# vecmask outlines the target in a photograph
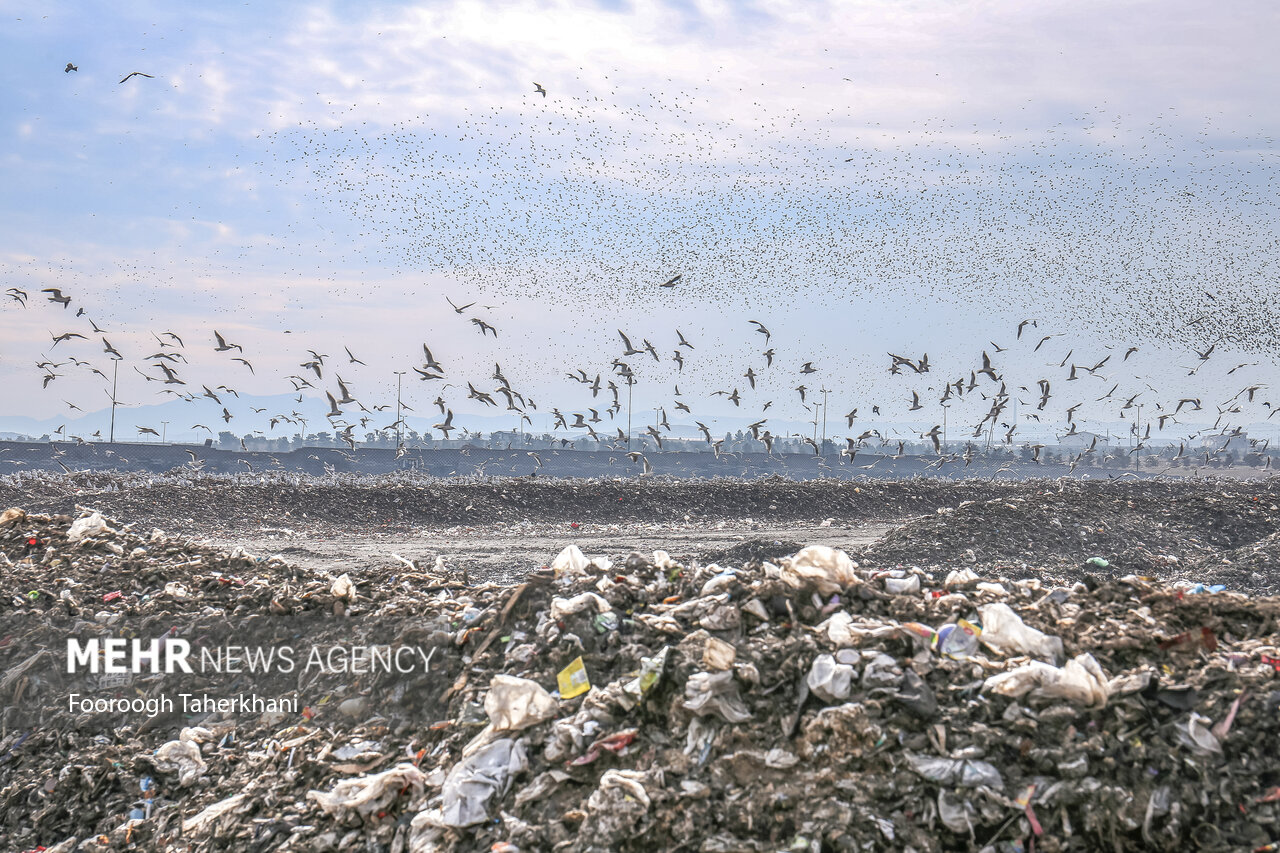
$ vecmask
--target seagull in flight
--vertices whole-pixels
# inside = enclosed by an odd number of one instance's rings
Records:
[[[545,99],[547,93],[544,87],[539,83],[535,81],[533,84],[535,87],[535,94],[541,94]]]
[[[124,83],[133,77],[137,76],[149,78],[153,78],[155,76],[141,72],[135,71],[128,74],[120,81],[118,85]]]
[[[237,344],[228,344],[221,334],[218,331],[214,330],[214,334],[218,344],[214,351],[221,352],[227,351],[234,349],[243,352],[243,348]]]
[[[475,301],[462,306],[455,305],[446,295],[446,300],[457,314],[461,315],[467,309],[475,305]]]
[[[53,294],[47,300],[56,303],[61,303],[65,309],[69,304],[72,299],[63,295],[61,290],[56,288],[46,288],[40,292]]]

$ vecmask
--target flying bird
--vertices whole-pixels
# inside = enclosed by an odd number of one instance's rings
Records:
[[[48,298],[48,302],[61,303],[65,309],[69,304],[72,299],[63,295],[61,290],[57,288],[47,288],[41,290],[41,292],[53,294]]]
[[[543,86],[539,83],[535,81],[533,84],[535,87],[535,94],[541,94],[545,99],[547,92]]]
[[[214,334],[218,345],[215,347],[215,351],[220,352],[224,352],[233,349],[243,352],[243,348],[237,344],[228,344],[222,335],[218,331],[214,330]]]
[[[133,77],[137,76],[149,78],[153,78],[153,75],[148,74],[141,72],[135,71],[128,74],[120,81],[118,85],[124,83]]]

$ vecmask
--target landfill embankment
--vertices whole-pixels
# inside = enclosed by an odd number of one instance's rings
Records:
[[[138,488],[2,496],[0,503],[21,506],[0,519],[0,702],[0,848],[18,850],[601,850],[993,850],[1251,850],[1280,840],[1280,771],[1272,748],[1280,732],[1280,599],[1261,596],[1276,585],[1280,504],[1274,483],[1038,483],[1009,487],[980,483],[959,494],[902,492],[869,496],[911,520],[852,555],[823,543],[751,538],[720,552],[678,558],[663,550],[612,557],[567,548],[512,583],[464,584],[457,567],[406,557],[360,568],[299,566],[269,554],[226,550],[154,521],[204,517],[236,502],[246,524],[299,498],[339,519],[342,488],[313,484],[284,499],[221,485],[188,497]],[[198,662],[232,650],[292,651],[295,665],[196,667],[194,672],[69,673],[67,639],[139,638],[150,655],[185,641]],[[599,505],[630,493],[642,507],[680,484],[635,481],[525,494],[508,520],[613,523],[625,514]],[[448,524],[467,506],[497,508],[523,484],[492,483],[439,491],[403,516],[406,524]],[[181,696],[255,696],[274,707],[185,708]],[[352,665],[356,648],[404,652],[407,668]],[[850,519],[865,489],[822,506],[808,515]],[[371,489],[346,504],[404,505],[407,491]],[[748,505],[721,484],[698,484],[724,513]],[[111,712],[71,704],[71,695],[117,703]],[[698,506],[687,491],[659,517]],[[772,503],[802,497],[789,482]]]

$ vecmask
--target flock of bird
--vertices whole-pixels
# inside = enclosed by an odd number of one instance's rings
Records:
[[[552,431],[574,438],[588,438],[601,447],[628,450],[643,474],[653,470],[644,451],[663,448],[673,431],[665,402],[656,407],[652,423],[637,424],[632,435],[632,390],[642,364],[658,365],[672,382],[671,412],[693,424],[710,451],[720,456],[724,442],[700,412],[718,397],[752,418],[747,430],[772,455],[778,438],[799,438],[816,456],[825,453],[815,434],[819,412],[829,416],[830,394],[836,394],[835,440],[841,444],[837,464],[850,464],[867,448],[895,458],[905,454],[907,442],[930,441],[939,466],[971,463],[977,454],[993,446],[1025,448],[1036,463],[1047,442],[1020,438],[1032,424],[1057,430],[1058,440],[1079,434],[1082,406],[1129,420],[1131,427],[1123,449],[1093,440],[1069,459],[1072,469],[1089,455],[1138,454],[1154,440],[1180,443],[1176,459],[1203,454],[1206,463],[1237,437],[1264,456],[1270,443],[1244,434],[1249,419],[1271,420],[1280,408],[1265,396],[1269,386],[1249,379],[1220,401],[1167,396],[1125,371],[1125,365],[1142,347],[1104,345],[1099,349],[1062,341],[1065,333],[1047,331],[1036,317],[1019,322],[1003,345],[993,340],[969,363],[943,368],[924,354],[885,353],[884,372],[904,382],[896,399],[852,399],[846,389],[823,387],[825,368],[808,359],[790,358],[799,365],[785,369],[771,328],[758,318],[743,322],[744,345],[758,353],[736,368],[721,364],[721,386],[696,396],[679,390],[686,359],[698,359],[698,336],[673,329],[674,346],[661,351],[649,336],[618,329],[614,352],[603,352],[597,365],[569,367],[564,374],[570,389],[553,405],[539,406],[528,388],[510,378],[498,362],[488,376],[474,375],[474,352],[456,359],[463,367],[447,367],[426,342],[421,343],[421,365],[412,365],[412,376],[432,390],[439,417],[430,429],[446,440],[457,429],[453,406],[466,400],[483,409],[510,412],[533,431],[535,413],[546,413]],[[154,352],[121,353],[82,305],[70,314],[73,298],[58,288],[41,289],[54,318],[81,322],[79,328],[50,334],[49,352],[36,362],[45,390],[69,371],[86,371],[114,389],[122,362],[147,384],[157,383],[156,395],[178,398],[228,423],[247,412],[239,403],[240,392],[228,383],[259,375],[244,346],[216,329],[148,332]],[[402,400],[375,400],[355,393],[342,371],[368,365],[344,344],[339,356],[308,347],[294,372],[275,378],[299,405],[309,395],[325,397],[327,424],[352,450],[372,432],[404,433],[410,405]],[[815,435],[773,434],[768,423],[780,410],[813,414]],[[279,437],[286,430],[307,427],[305,414],[295,409],[273,413],[250,405],[247,411],[269,418],[269,428],[254,433]],[[944,420],[917,434],[887,429],[891,415],[941,417],[955,410],[953,442]],[[188,375],[190,348],[199,346],[225,360],[217,381]],[[466,314],[478,304],[445,298],[448,308],[440,313],[474,325],[481,338],[499,337],[493,325]],[[1188,353],[1187,375],[1196,375],[1214,360],[1218,344]],[[5,293],[20,309],[32,309],[32,293],[12,286]],[[1258,363],[1244,362],[1223,370],[1224,380]],[[137,425],[137,435],[162,436],[152,425]],[[195,422],[189,429],[215,433],[209,425]],[[1045,423],[1060,409],[1062,424]],[[85,441],[59,428],[60,438]],[[64,400],[69,411],[84,411],[80,405]],[[1207,437],[1209,449],[1199,450],[1196,441]],[[102,357],[115,364],[109,378]],[[535,376],[545,365],[527,365]],[[666,287],[678,274],[653,286]]]
[[[986,446],[1022,447],[1038,462],[1045,447],[1103,422],[1126,421],[1123,448],[1093,441],[1070,461],[1178,443],[1178,456],[1208,454],[1234,436],[1267,450],[1245,427],[1276,415],[1266,379],[1280,338],[1270,267],[1280,242],[1266,234],[1268,186],[1243,163],[1219,157],[1207,133],[1176,137],[1156,120],[1139,129],[1142,154],[1104,146],[1099,137],[1131,132],[1123,116],[1088,114],[1019,150],[1014,128],[1000,128],[989,152],[939,122],[875,142],[838,137],[839,106],[817,123],[754,103],[754,124],[700,119],[708,97],[698,91],[656,92],[647,104],[612,103],[609,91],[565,95],[535,83],[518,105],[475,106],[451,128],[415,119],[382,133],[317,123],[271,134],[262,172],[306,176],[316,200],[314,218],[349,222],[375,240],[368,252],[389,268],[445,276],[471,296],[414,295],[414,310],[471,328],[471,346],[447,353],[436,340],[400,342],[397,363],[370,365],[356,355],[369,341],[289,340],[260,323],[252,339],[218,328],[102,328],[88,312],[100,307],[62,287],[9,286],[7,308],[47,312],[50,343],[33,361],[46,393],[68,374],[95,376],[114,404],[121,365],[132,385],[192,405],[192,431],[216,432],[206,421],[267,420],[266,436],[307,430],[307,415],[295,407],[273,412],[240,404],[240,390],[325,400],[327,425],[353,450],[370,431],[404,433],[411,407],[382,384],[393,371],[428,391],[433,434],[449,439],[471,412],[507,413],[516,424],[631,451],[641,471],[651,470],[645,454],[690,424],[712,452],[724,451],[718,416],[741,418],[769,454],[781,439],[798,439],[823,456],[817,428],[830,420],[845,465],[867,447],[903,455],[909,442],[929,441],[938,465],[967,464]],[[875,339],[875,327],[824,335],[797,332],[796,313],[816,301],[855,318],[878,302],[1000,317],[1034,303],[1034,313],[983,343],[943,329],[945,356],[931,344],[937,330],[916,331],[918,353]],[[581,316],[584,332],[568,342],[537,341],[529,323],[493,316],[507,294],[544,301]],[[1154,345],[1181,349],[1196,388],[1225,388],[1212,399],[1141,362]],[[671,326],[685,304],[716,307],[717,320],[695,325],[697,313]],[[497,354],[514,336],[522,341],[517,365]],[[1232,366],[1223,359],[1236,352],[1261,354]],[[812,421],[812,434],[776,427]],[[138,435],[160,436],[153,424],[137,424]],[[68,415],[92,404],[64,399]],[[893,318],[896,342],[911,322]],[[281,351],[298,359],[280,371]]]

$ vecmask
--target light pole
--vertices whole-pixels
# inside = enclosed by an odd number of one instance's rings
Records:
[[[1134,455],[1135,461],[1135,471],[1140,471],[1140,459],[1142,443],[1141,426],[1141,416],[1142,404],[1136,404],[1137,414],[1135,421],[1134,431],[1135,437],[1135,451]]]
[[[632,451],[632,397],[634,381],[632,374],[628,373],[626,377],[628,388],[627,446],[628,451]]]
[[[162,425],[162,443],[166,443],[167,427],[168,421],[161,421]]]
[[[109,443],[114,443],[114,433],[115,415],[117,403],[117,384],[119,359],[113,361],[113,385],[111,397],[112,406],[109,439]]]
[[[396,420],[395,425],[396,427],[397,449],[403,444],[402,433],[401,410],[401,400],[402,378],[406,371],[394,371],[397,376],[397,399]]]
[[[829,389],[821,388],[820,391],[823,395],[823,403],[822,442],[821,447],[825,449],[828,408],[828,399]]]

